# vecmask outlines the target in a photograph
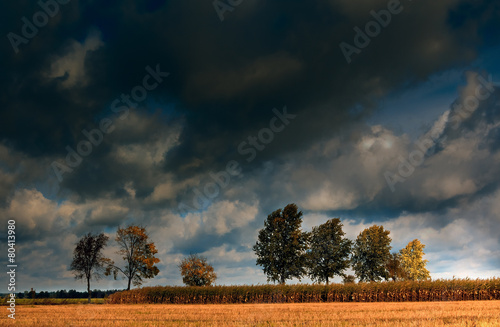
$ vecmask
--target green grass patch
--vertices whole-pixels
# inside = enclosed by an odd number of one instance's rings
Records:
[[[88,304],[88,299],[84,298],[72,299],[46,298],[42,299],[16,299],[16,305],[56,305],[79,304]],[[106,303],[106,299],[102,298],[91,299],[91,304],[102,304]],[[4,306],[8,305],[7,298],[0,298],[0,306]]]

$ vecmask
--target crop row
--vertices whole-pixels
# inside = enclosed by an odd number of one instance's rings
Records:
[[[167,286],[147,287],[114,293],[109,296],[108,303],[124,304],[129,303],[195,304],[221,304],[244,303],[294,303],[317,302],[394,302],[417,301],[451,301],[474,300],[500,300],[500,277],[490,279],[461,279],[426,281],[411,281],[349,284],[313,285],[298,284],[294,285],[266,285],[232,286],[184,287]]]

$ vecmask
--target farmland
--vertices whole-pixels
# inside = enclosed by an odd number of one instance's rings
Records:
[[[0,318],[0,325],[5,326],[406,326],[500,326],[500,301],[460,301],[454,302],[352,303],[313,303],[291,304],[237,304],[215,305],[162,305],[142,304],[130,305],[96,304],[86,305],[81,304],[63,305],[19,306],[15,323],[4,314]]]
[[[16,305],[58,305],[79,304],[87,304],[89,299],[83,298],[44,298],[42,299],[16,299]],[[92,304],[104,304],[106,299],[100,298],[92,298]],[[4,306],[8,305],[7,298],[2,298],[0,301],[0,305]]]
[[[108,300],[110,304],[231,304],[245,303],[247,304],[284,303],[349,302],[360,302],[455,301],[482,300],[500,300],[500,278],[474,280],[464,279],[389,282],[371,283],[316,285],[299,284],[293,285],[252,285],[230,286],[184,287],[167,286],[147,287],[120,292],[110,295]]]

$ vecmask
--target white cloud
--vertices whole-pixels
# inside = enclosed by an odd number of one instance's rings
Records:
[[[205,226],[205,230],[209,232],[214,232],[219,235],[223,235],[232,231],[233,229],[243,227],[255,219],[258,212],[258,204],[249,205],[239,201],[232,202],[228,201],[221,201],[210,206],[206,212],[202,213],[202,220]]]
[[[212,262],[219,265],[222,264],[234,265],[243,261],[257,259],[253,251],[241,252],[237,251],[228,244],[223,245],[218,247],[214,247],[200,254],[207,257],[208,261]]]
[[[306,198],[304,202],[300,202],[305,209],[312,210],[331,210],[352,209],[356,207],[358,203],[357,200],[358,200],[357,195],[353,192],[347,192],[341,189],[337,189],[329,182],[325,182],[320,190],[315,192]]]
[[[41,192],[35,189],[21,189],[16,191],[6,208],[0,209],[0,215],[9,219],[14,219],[19,232],[28,234],[43,235],[44,233],[53,234],[54,232],[56,219],[58,218],[58,209],[56,204],[52,201],[44,197]]]
[[[175,182],[172,175],[166,173],[154,188],[153,192],[144,200],[148,203],[157,203],[166,200],[173,200],[177,197],[180,192],[188,187],[192,187],[198,184],[198,180],[194,177],[192,178],[188,178],[180,182]]]

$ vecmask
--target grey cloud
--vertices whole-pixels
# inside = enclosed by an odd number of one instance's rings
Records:
[[[442,238],[448,226],[471,227],[461,221],[455,222],[452,212],[495,196],[498,185],[498,107],[485,102],[453,130],[451,120],[443,116],[444,127],[435,150],[393,194],[386,185],[384,171],[398,169],[399,156],[407,157],[416,146],[408,135],[400,135],[384,126],[367,126],[364,120],[379,109],[380,100],[392,93],[411,88],[437,73],[469,64],[483,51],[481,47],[495,47],[500,40],[490,32],[498,29],[498,5],[493,1],[401,1],[405,9],[348,65],[339,47],[339,42],[353,42],[355,26],[362,28],[372,18],[369,12],[387,7],[387,0],[352,2],[344,0],[300,3],[257,1],[243,3],[221,24],[210,2],[202,3],[196,1],[140,3],[129,0],[118,2],[71,2],[16,55],[6,40],[0,46],[1,75],[0,80],[0,212],[17,217],[25,242],[38,241],[39,252],[59,257],[55,268],[25,279],[50,283],[49,273],[68,281],[72,280],[62,272],[69,254],[55,251],[59,240],[68,245],[87,230],[112,229],[131,221],[148,224],[165,257],[163,283],[178,279],[177,272],[166,263],[192,251],[206,253],[215,258],[226,255],[245,266],[236,271],[250,280],[258,280],[248,250],[268,213],[293,201],[308,213],[343,215],[353,220],[350,233],[381,217],[397,219],[404,212],[414,215],[438,212],[421,227],[439,230],[432,235]],[[240,143],[269,124],[273,109],[285,106],[298,117],[251,163],[243,165],[243,177],[234,180],[205,209],[181,217],[176,211],[180,202],[192,200],[192,190],[210,180],[209,173],[224,169],[229,160],[244,161],[237,149]],[[64,160],[67,145],[74,147],[82,138],[82,129],[92,129],[103,116],[115,119],[115,128],[78,168],[57,185],[49,163]],[[171,75],[123,120],[109,110],[112,101],[138,84],[144,76],[144,67],[157,64]],[[20,18],[39,9],[36,4],[5,2],[0,5],[8,14],[0,25],[1,32],[18,31],[22,23]],[[498,207],[485,205],[477,236],[497,230]],[[227,280],[236,280],[236,275],[221,261],[219,267]],[[462,93],[467,95],[473,85],[470,80]],[[464,251],[460,259],[467,262],[470,251]],[[458,113],[450,108],[449,118]]]

